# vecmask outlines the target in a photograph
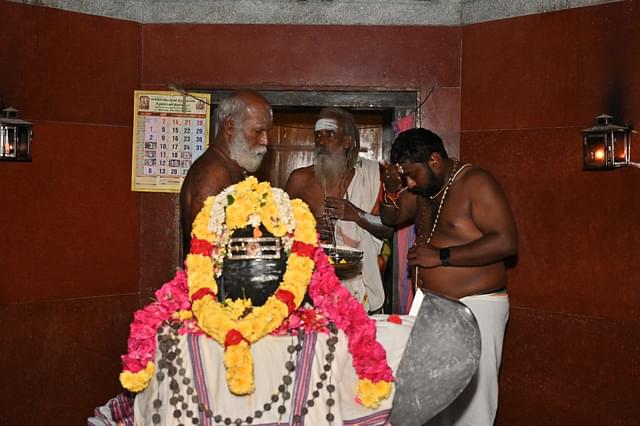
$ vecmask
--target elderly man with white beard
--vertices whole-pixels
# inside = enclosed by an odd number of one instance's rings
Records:
[[[272,110],[267,100],[255,91],[242,90],[234,93],[219,104],[217,111],[218,127],[215,139],[205,152],[191,166],[181,188],[180,203],[183,244],[183,255],[188,255],[192,223],[207,197],[217,194],[228,186],[239,182],[245,178],[248,173],[257,171],[267,150],[268,140],[268,131],[272,128],[273,117]]]
[[[339,108],[324,108],[319,114],[314,128],[315,144],[316,148],[315,152],[314,165],[294,170],[289,177],[285,191],[293,198],[299,198],[306,202],[316,218],[320,235],[323,242],[331,242],[332,236],[325,218],[330,218],[337,221],[335,225],[335,238],[337,244],[357,249],[363,251],[363,265],[361,275],[342,281],[355,297],[372,313],[382,307],[385,298],[381,275],[377,261],[382,245],[382,238],[390,238],[393,234],[393,228],[383,225],[379,216],[379,204],[381,189],[382,166],[376,162],[358,156],[360,145],[358,129],[351,114]]]

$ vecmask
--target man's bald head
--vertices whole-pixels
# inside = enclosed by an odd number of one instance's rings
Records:
[[[234,124],[241,126],[244,121],[249,110],[267,110],[269,115],[272,115],[271,107],[267,100],[259,93],[251,90],[237,90],[228,97],[221,101],[217,109],[218,132],[224,127],[225,121],[232,120]]]
[[[273,115],[270,105],[264,97],[255,91],[247,90],[239,90],[221,102],[218,108],[218,128],[216,138],[222,138],[226,141],[231,159],[247,171],[253,172],[258,169],[267,150],[268,141],[267,134],[272,127]]]

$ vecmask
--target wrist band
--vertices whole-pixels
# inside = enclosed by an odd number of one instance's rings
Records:
[[[386,186],[384,182],[382,183],[383,187],[383,204],[394,207],[397,209],[399,209],[397,202],[399,200],[401,193],[405,191],[407,187],[403,188],[400,190],[396,192],[389,192],[386,190]]]

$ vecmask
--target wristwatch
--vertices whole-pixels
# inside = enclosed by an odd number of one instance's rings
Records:
[[[442,262],[442,266],[449,266],[450,250],[451,249],[447,247],[445,248],[440,248],[439,251],[439,257]]]

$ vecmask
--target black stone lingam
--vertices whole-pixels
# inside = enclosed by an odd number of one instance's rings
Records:
[[[234,232],[227,247],[227,256],[225,257],[219,284],[218,299],[222,301],[227,298],[233,299],[242,298],[247,298],[251,299],[253,306],[263,306],[269,296],[273,295],[279,286],[286,267],[286,254],[279,238],[275,238],[261,226],[262,237],[253,239],[253,230],[251,226]]]

